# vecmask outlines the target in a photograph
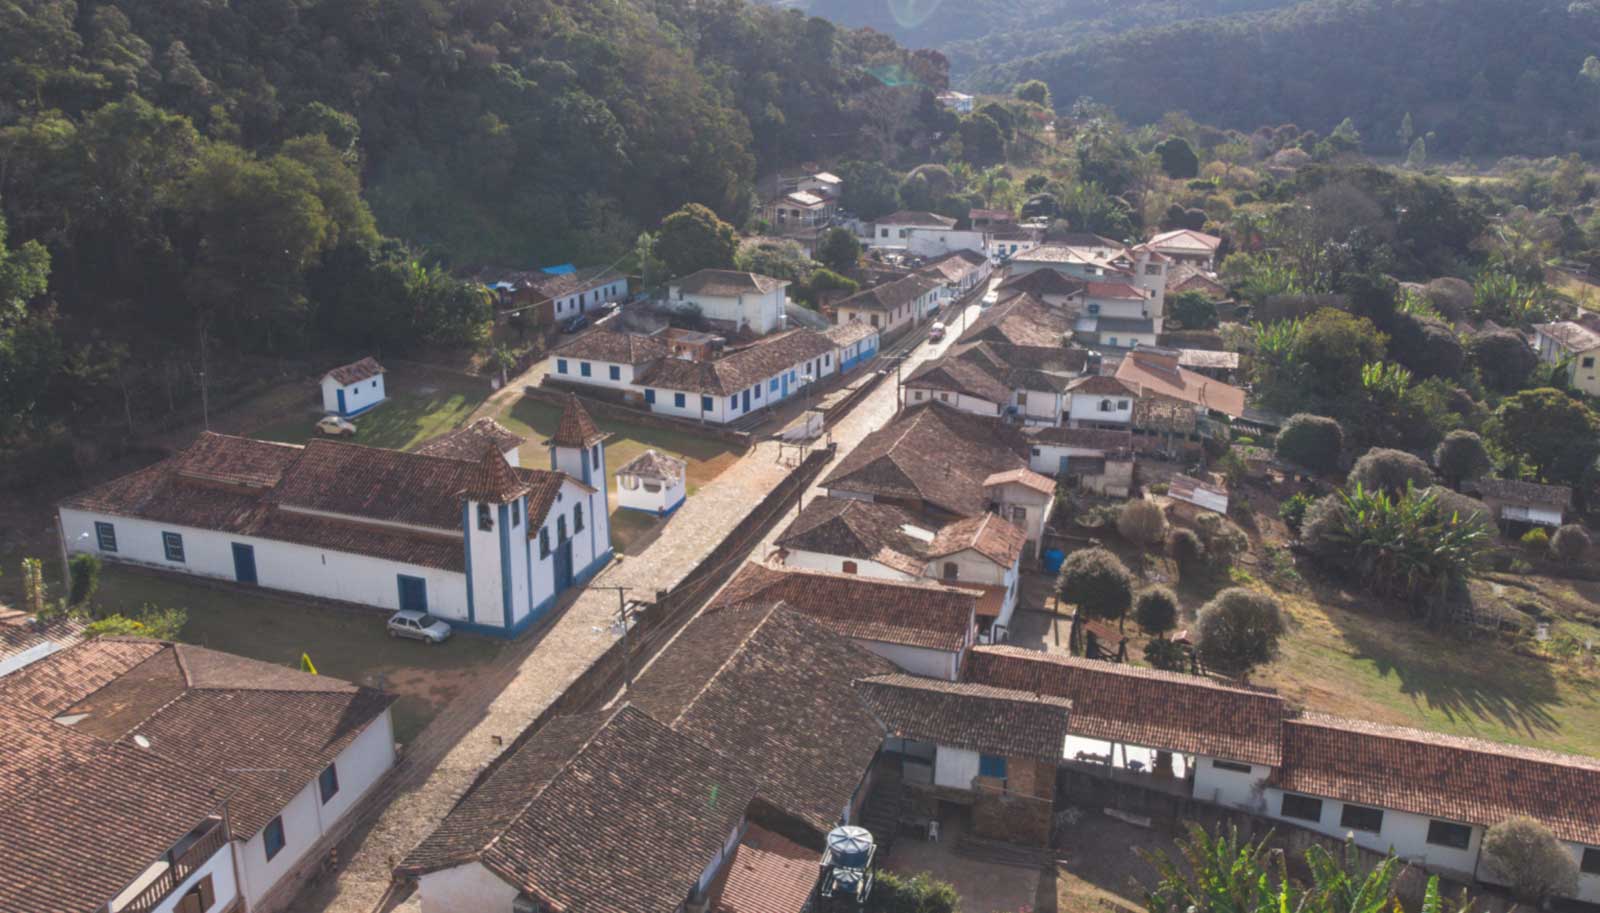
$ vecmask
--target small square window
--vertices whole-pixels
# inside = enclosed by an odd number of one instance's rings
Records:
[[[715,410],[714,402],[712,397],[703,395],[701,398],[701,410],[704,412],[709,412]]]
[[[325,804],[339,792],[339,781],[335,763],[330,763],[320,774],[318,780],[320,794],[322,803]]]
[[[590,377],[592,367],[589,362],[580,362],[580,375],[583,377]]]
[[[568,363],[566,359],[557,359],[557,373],[562,374],[568,374]]]
[[[583,507],[581,503],[574,505],[574,533],[582,532],[584,529],[584,522]]]
[[[118,549],[115,529],[113,524],[105,522],[94,522],[95,530],[98,546],[102,551],[115,553]]]
[[[1292,794],[1283,794],[1280,813],[1282,817],[1319,822],[1322,814],[1322,800],[1310,797]]]
[[[686,395],[680,392],[674,394],[674,406],[677,408],[684,408],[686,404]]]
[[[1345,803],[1341,815],[1341,827],[1368,832],[1377,833],[1382,830],[1383,810],[1379,809]]]
[[[775,378],[769,381],[769,391],[776,392],[779,388],[779,380]]]
[[[185,563],[185,555],[183,541],[181,534],[163,531],[162,536],[164,552],[167,560],[180,563]]]
[[[1587,875],[1600,875],[1600,848],[1586,847],[1583,852],[1580,864],[1581,873]]]
[[[263,843],[267,860],[271,860],[286,846],[286,839],[282,817],[278,816],[271,820],[263,830]]]
[[[620,367],[616,365],[611,365],[608,369],[609,380],[620,381],[621,374]]]
[[[374,379],[371,383],[371,387],[375,389],[378,385],[378,381]]]
[[[1007,759],[1003,756],[981,754],[979,774],[984,777],[1004,780],[1007,775]]]
[[[737,396],[730,396],[729,399],[728,406],[729,410],[733,410],[737,409]]]
[[[754,398],[760,399],[762,395],[762,386],[758,383],[753,389],[754,394]]]
[[[1594,368],[1596,360],[1594,356],[1587,356],[1582,359],[1582,368]]]
[[[1440,820],[1432,820],[1429,824],[1426,840],[1429,844],[1464,850],[1470,847],[1472,830],[1471,826]]]

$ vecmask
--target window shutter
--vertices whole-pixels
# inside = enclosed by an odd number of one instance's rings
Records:
[[[205,875],[196,885],[200,900],[200,910],[205,911],[210,910],[215,901],[215,892],[211,875]]]

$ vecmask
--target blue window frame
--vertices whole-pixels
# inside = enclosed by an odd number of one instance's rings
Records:
[[[117,541],[114,525],[110,523],[97,521],[94,525],[98,547],[106,552],[117,552]]]
[[[167,560],[180,563],[185,563],[185,555],[182,536],[176,533],[168,532],[163,532],[162,537],[164,552]]]
[[[824,367],[831,366],[831,354],[824,354],[823,361]]]
[[[644,392],[646,404],[654,404],[656,400],[656,391],[651,388],[646,388]]]
[[[519,526],[521,521],[521,502],[520,498],[512,501],[511,506],[511,524],[513,528]]]
[[[758,383],[753,388],[754,392],[754,396],[756,399],[760,399],[762,395],[762,386]]]
[[[339,781],[335,763],[330,763],[320,774],[318,780],[321,801],[324,805],[339,792]]]
[[[778,391],[779,387],[779,379],[774,378],[769,381],[769,391],[774,392]]]
[[[737,405],[738,399],[736,395],[734,396],[730,396],[729,399],[728,406],[730,410],[737,410]]]
[[[711,396],[702,395],[701,400],[701,410],[705,412],[709,412],[714,410],[714,402]]]
[[[584,377],[591,377],[591,364],[588,362],[580,362],[580,374]]]
[[[271,820],[263,830],[263,843],[267,860],[273,859],[286,845],[286,839],[282,817],[278,816]]]
[[[376,388],[378,384],[378,380],[374,380],[370,383],[372,388]]]
[[[621,373],[620,366],[615,365],[611,365],[608,370],[609,378],[614,381],[620,381]]]
[[[562,374],[568,374],[568,363],[566,359],[557,359],[557,373]]]
[[[674,406],[678,408],[683,408],[686,404],[686,395],[680,392],[674,394]]]
[[[796,370],[792,369],[789,373],[789,378],[792,384],[797,380],[797,374]]]
[[[980,754],[980,776],[998,779],[1005,779],[1007,775],[1007,759],[1003,756]]]

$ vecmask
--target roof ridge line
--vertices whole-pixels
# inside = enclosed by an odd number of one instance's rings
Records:
[[[775,611],[786,606],[785,600],[780,599],[768,608],[758,624],[751,628],[747,634],[741,638],[736,648],[729,653],[683,707],[667,727],[675,732],[675,727],[698,701],[710,688],[712,684],[732,663],[734,659],[750,641],[756,631],[760,630],[772,617]]]
[[[480,861],[485,853],[497,845],[510,829],[527,811],[555,782],[558,777],[569,771],[576,759],[585,753],[598,736],[623,708],[632,704],[625,703],[612,709],[593,711],[597,715],[605,715],[606,719],[589,734],[572,754],[563,761],[539,789],[533,791],[526,801],[520,803],[517,811],[495,835],[472,855],[475,860]],[[472,785],[462,799],[475,788],[480,788],[503,769],[503,764],[481,782]],[[513,752],[526,748],[529,742],[539,734],[536,730],[522,745],[514,748]],[[509,751],[496,758],[509,758]],[[560,718],[559,714],[544,725]]]

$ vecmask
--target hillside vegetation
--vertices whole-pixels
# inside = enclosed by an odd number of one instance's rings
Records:
[[[1555,0],[1315,0],[1277,11],[1184,21],[1092,40],[1062,42],[1063,49],[980,68],[969,81],[985,90],[1008,91],[1016,83],[1037,77],[1050,84],[1059,105],[1087,95],[1135,123],[1153,122],[1169,111],[1182,111],[1205,123],[1248,131],[1264,124],[1290,123],[1324,132],[1349,116],[1375,152],[1389,145],[1401,153],[1395,133],[1408,111],[1435,155],[1542,154],[1600,149],[1600,133],[1591,114],[1600,102],[1600,88],[1581,71],[1600,42],[1600,14],[1593,5]]]

